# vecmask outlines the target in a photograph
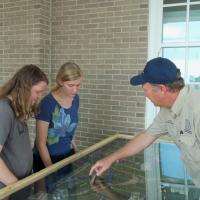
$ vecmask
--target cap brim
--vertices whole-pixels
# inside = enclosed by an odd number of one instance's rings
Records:
[[[143,77],[143,74],[138,74],[140,75],[135,76],[130,79],[130,83],[135,86],[137,85],[141,85],[145,83],[146,82]]]

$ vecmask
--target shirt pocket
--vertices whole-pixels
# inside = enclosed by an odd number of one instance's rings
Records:
[[[181,135],[179,139],[181,143],[185,145],[186,147],[190,147],[195,146],[195,142],[196,144],[195,140],[196,142],[195,137],[195,136],[191,134],[192,135]]]
[[[198,162],[199,164],[200,160],[200,156],[199,158],[200,152],[198,141],[196,137],[194,137],[196,136],[192,134],[190,135],[184,135],[180,137],[180,139],[182,150],[182,154],[186,155],[184,157],[186,156],[187,160],[190,160],[192,164],[193,161],[194,162]]]

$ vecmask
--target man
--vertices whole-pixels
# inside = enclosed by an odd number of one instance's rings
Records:
[[[166,134],[170,136],[180,149],[182,158],[187,168],[189,173],[193,178],[194,183],[200,188],[200,91],[196,91],[185,85],[184,81],[179,70],[173,62],[165,58],[158,57],[147,62],[143,72],[138,75],[133,77],[130,81],[132,85],[142,85],[144,91],[144,95],[152,101],[155,106],[161,107],[159,112],[150,126],[131,140],[122,148],[110,155],[96,162],[91,168],[90,173],[96,172],[97,176],[99,176],[106,170],[117,160],[134,155],[148,147],[151,144],[159,137]]]

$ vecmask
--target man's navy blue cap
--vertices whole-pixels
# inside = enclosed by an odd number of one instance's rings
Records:
[[[159,57],[152,59],[147,62],[144,69],[142,73],[138,75],[131,78],[130,83],[133,85],[140,85],[148,82],[154,84],[166,84],[174,82],[176,79],[178,69],[179,70],[173,62],[168,59],[160,57]]]

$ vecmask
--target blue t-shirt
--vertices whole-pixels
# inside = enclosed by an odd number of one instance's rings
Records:
[[[44,121],[49,122],[47,141],[47,146],[50,156],[61,155],[67,154],[72,148],[72,146],[71,142],[73,138],[75,130],[77,126],[78,122],[79,97],[78,95],[75,96],[72,102],[72,104],[70,108],[65,108],[60,105],[52,95],[53,94],[48,94],[48,95],[44,97],[40,103],[39,108],[39,113],[36,117],[37,120],[41,120]],[[36,150],[36,146],[35,144],[34,150]]]

